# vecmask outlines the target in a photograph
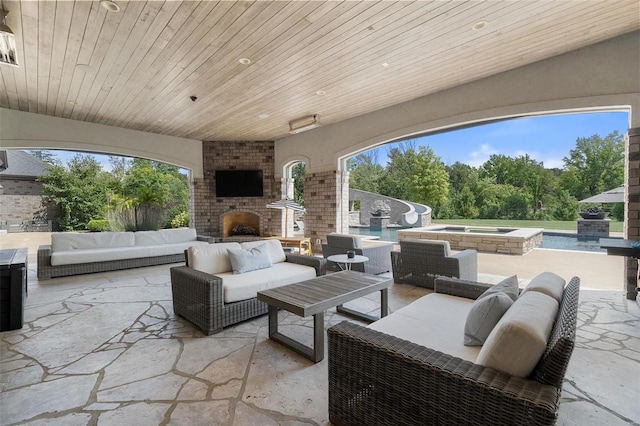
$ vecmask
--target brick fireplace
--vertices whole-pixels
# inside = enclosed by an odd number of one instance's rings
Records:
[[[192,189],[192,221],[198,233],[219,238],[249,239],[257,237],[231,236],[231,229],[240,224],[254,228],[260,236],[279,235],[282,224],[282,211],[265,207],[270,203],[280,199],[281,182],[275,182],[274,143],[270,141],[242,142],[228,142],[206,141],[203,144],[203,157],[204,179],[194,179]],[[263,197],[216,197],[215,170],[263,170]]]

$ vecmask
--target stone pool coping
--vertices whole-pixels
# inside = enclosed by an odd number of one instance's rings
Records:
[[[474,249],[480,252],[519,255],[523,255],[542,245],[543,228],[522,228],[502,227],[468,226],[440,224],[426,227],[398,230],[398,241],[410,238],[441,240],[448,240],[452,250]],[[500,229],[508,229],[512,231],[500,234],[489,232],[485,233],[479,232],[464,232],[467,229],[494,231]],[[453,228],[448,230],[445,228]]]

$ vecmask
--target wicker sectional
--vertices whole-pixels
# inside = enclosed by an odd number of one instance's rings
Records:
[[[200,271],[187,266],[171,267],[171,278],[174,313],[190,321],[207,335],[215,334],[222,331],[224,327],[268,313],[268,305],[255,297],[248,299],[230,303],[224,303],[223,278]],[[322,258],[296,254],[286,254],[286,262],[315,268],[317,276],[324,275],[326,271],[326,260]]]
[[[554,425],[556,420],[562,383],[575,342],[579,279],[575,276],[565,288],[546,349],[532,374],[527,379],[519,378],[352,323],[343,322],[328,329],[329,418],[333,424],[343,425]],[[436,281],[436,292],[455,296],[475,299],[486,289],[487,285],[439,277]]]

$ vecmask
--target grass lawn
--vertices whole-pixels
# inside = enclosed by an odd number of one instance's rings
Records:
[[[534,228],[542,228],[546,230],[554,230],[577,231],[577,221],[547,221],[525,220],[513,220],[491,219],[443,219],[441,220],[432,220],[432,224],[446,224],[472,226],[492,226],[511,227]],[[615,221],[612,220],[610,224],[610,232],[623,232],[623,222]]]

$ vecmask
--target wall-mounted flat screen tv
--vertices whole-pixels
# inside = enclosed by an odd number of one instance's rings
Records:
[[[263,174],[262,170],[215,170],[216,192],[216,197],[263,197]]]

